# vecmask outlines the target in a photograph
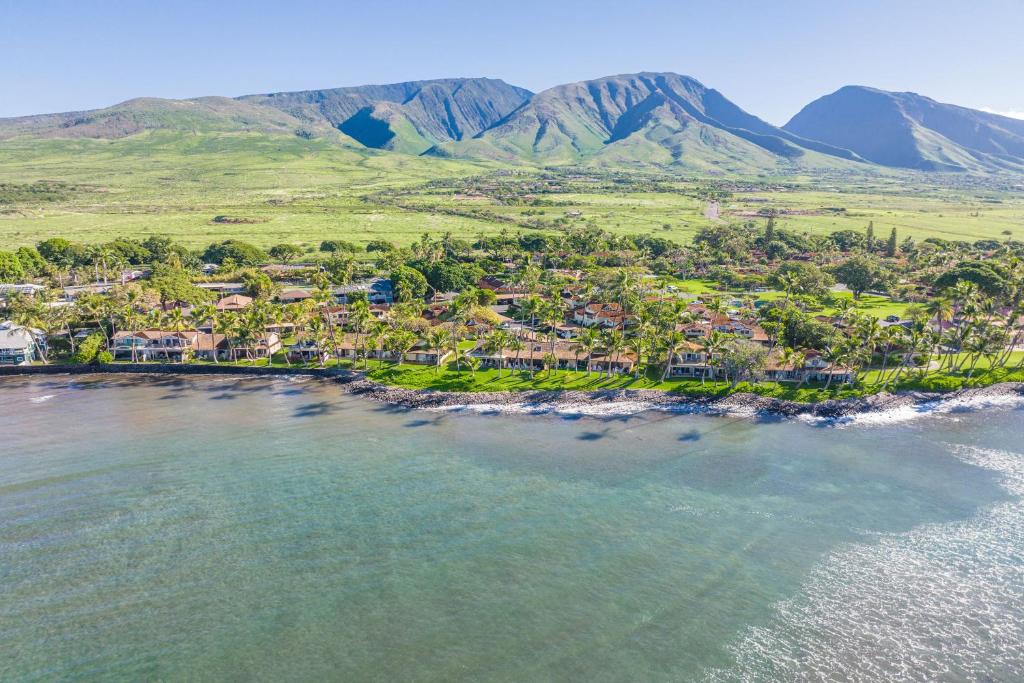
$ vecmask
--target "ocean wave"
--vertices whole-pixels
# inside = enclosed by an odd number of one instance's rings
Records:
[[[50,395],[46,395],[29,398],[29,401],[34,404],[40,404],[55,398],[55,393]]]
[[[697,404],[668,404],[644,401],[610,401],[608,402],[588,402],[572,404],[565,404],[554,402],[535,402],[460,404],[425,407],[426,410],[442,412],[471,413],[487,415],[552,415],[605,417],[623,415],[632,415],[653,411],[681,414],[698,414],[721,415],[728,414],[747,415],[746,411],[720,408]]]
[[[953,445],[950,451],[971,464],[1000,472],[1004,488],[1016,498],[987,508],[970,520],[955,523],[923,525],[906,533],[878,535],[878,543],[846,546],[831,554],[813,571],[798,598],[778,604],[775,618],[763,627],[750,629],[731,649],[736,661],[734,668],[707,672],[708,681],[930,680],[1018,680],[1024,667],[1024,519],[1024,454]]]
[[[829,426],[840,428],[852,426],[861,427],[889,426],[928,417],[955,415],[961,413],[969,413],[987,409],[1014,408],[1024,407],[1024,394],[976,394],[924,402],[836,417],[825,417],[805,414],[797,418],[817,426]]]

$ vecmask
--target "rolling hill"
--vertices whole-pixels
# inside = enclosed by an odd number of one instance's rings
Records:
[[[639,73],[564,85],[541,92],[500,122],[471,139],[437,145],[427,154],[466,158],[489,158],[506,162],[525,161],[547,164],[590,163],[611,166],[673,166],[691,169],[741,172],[809,166],[842,165],[860,158],[849,150],[803,138],[771,125],[746,112],[719,93],[692,78],[671,73]]]
[[[943,103],[911,92],[891,92],[860,86],[847,86],[808,105],[783,127],[791,133],[850,149],[864,158],[880,165],[930,171],[1024,171],[1024,121]]]
[[[175,100],[155,98],[137,98],[103,109],[0,119],[0,140],[17,136],[49,138],[83,138],[116,139],[151,130],[168,130],[188,132],[228,132],[251,131],[271,133],[293,133],[307,129],[306,123],[284,112],[225,97],[206,97],[188,100]],[[319,126],[320,133],[328,127]]]

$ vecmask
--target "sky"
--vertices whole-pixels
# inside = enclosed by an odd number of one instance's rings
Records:
[[[177,0],[0,0],[0,117],[103,107],[138,96],[181,98],[208,95],[235,95],[462,76],[491,76],[536,91],[559,84],[637,71],[673,71],[694,77],[757,116],[781,125],[808,103],[849,83],[917,92],[945,102],[1024,117],[1024,39],[1024,0],[900,0],[732,1],[648,0],[630,2],[534,0],[491,2],[487,0],[293,1]]]

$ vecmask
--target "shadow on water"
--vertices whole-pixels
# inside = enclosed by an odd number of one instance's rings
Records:
[[[677,440],[681,442],[694,442],[698,441],[702,438],[700,432],[694,428],[683,433],[679,436]]]
[[[297,406],[293,412],[293,417],[301,418],[325,416],[338,412],[339,408],[339,404],[329,401],[318,401],[320,402],[309,403]]]
[[[427,419],[423,418],[411,420],[402,424],[403,426],[409,428],[413,428],[427,426],[436,426],[442,423],[444,418],[444,415],[439,415],[431,419]]]

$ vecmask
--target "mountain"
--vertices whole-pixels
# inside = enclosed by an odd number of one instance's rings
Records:
[[[185,100],[149,98],[133,99],[105,109],[0,119],[0,139],[16,136],[118,138],[149,130],[163,129],[190,132],[227,132],[252,131],[309,135],[331,134],[350,143],[354,140],[366,147],[418,154],[439,143],[471,137],[508,115],[532,96],[531,92],[494,79],[464,78],[246,96],[238,98],[208,97]]]
[[[475,158],[483,157],[506,161],[524,160],[546,164],[659,165],[711,170],[749,171],[806,165],[830,165],[860,158],[849,150],[810,140],[776,127],[742,110],[718,92],[692,78],[671,73],[641,73],[610,77],[558,86],[540,93],[503,120],[469,140],[440,144],[427,152],[433,155]]]
[[[439,143],[472,137],[496,123],[531,98],[531,92],[496,79],[476,78],[461,78],[410,82],[387,85],[355,87],[246,96],[240,101],[277,109],[304,121],[328,123],[368,147],[419,154]]]
[[[932,171],[973,171],[1024,170],[1024,121],[943,103],[911,92],[891,92],[860,86],[847,86],[808,105],[783,127],[791,133],[850,149],[869,161],[886,166]]]
[[[206,97],[189,100],[174,100],[154,98],[134,99],[103,109],[0,119],[0,139],[18,136],[76,138],[120,138],[148,130],[167,129],[181,131],[210,132],[240,131],[283,132],[293,133],[304,128],[304,122],[284,112],[224,97]]]

